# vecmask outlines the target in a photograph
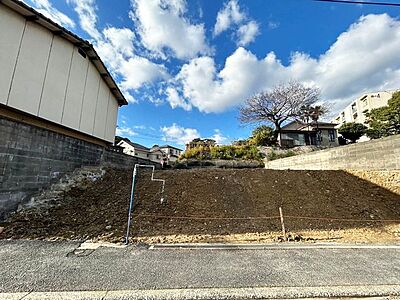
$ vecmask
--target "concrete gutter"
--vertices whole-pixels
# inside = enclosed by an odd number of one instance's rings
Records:
[[[170,289],[148,290],[97,291],[77,291],[55,292],[38,292],[16,293],[0,293],[0,299],[11,300],[17,299],[32,300],[45,300],[49,299],[78,300],[118,300],[155,299],[165,300],[214,299],[292,299],[307,298],[358,297],[400,297],[400,285],[378,285],[376,286],[332,286],[324,287],[320,286],[316,287],[266,287],[244,288],[213,288],[191,289]]]

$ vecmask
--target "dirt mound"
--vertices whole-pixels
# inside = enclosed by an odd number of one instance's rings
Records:
[[[319,239],[328,239],[343,241],[398,241],[396,234],[400,233],[399,223],[400,215],[400,196],[388,190],[343,171],[280,171],[260,169],[192,169],[156,171],[156,177],[166,179],[165,195],[166,205],[160,204],[160,183],[150,181],[150,172],[140,171],[132,222],[131,241],[138,240],[156,242],[215,241],[268,241],[276,239],[280,232],[279,207],[283,208],[286,226],[290,232]],[[128,171],[120,171],[108,170],[102,179],[95,182],[84,190],[75,188],[68,192],[60,205],[38,210],[33,209],[15,214],[9,222],[1,224],[6,229],[0,234],[0,238],[79,239],[101,239],[116,242],[122,241],[125,234],[132,174]],[[376,220],[394,220],[385,223]]]

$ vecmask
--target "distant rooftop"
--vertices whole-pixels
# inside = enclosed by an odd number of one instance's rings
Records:
[[[140,144],[132,142],[127,139],[122,139],[119,143],[123,141],[127,143],[133,147],[137,149],[139,149],[145,151],[150,151],[150,149]]]
[[[170,148],[175,149],[180,151],[184,151],[183,150],[173,146],[169,145],[161,145],[163,146],[159,146],[159,148]]]

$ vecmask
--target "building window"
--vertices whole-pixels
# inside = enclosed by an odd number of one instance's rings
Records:
[[[365,107],[368,105],[368,100],[367,102],[368,99],[367,98],[363,98],[361,101],[364,108]]]
[[[351,105],[352,113],[356,113],[357,111],[356,103],[355,103]]]
[[[329,142],[334,142],[335,140],[335,134],[334,130],[330,129],[329,131],[328,129]]]

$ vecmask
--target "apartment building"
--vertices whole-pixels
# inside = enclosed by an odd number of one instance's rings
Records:
[[[331,122],[337,124],[340,126],[345,123],[352,122],[366,124],[367,119],[365,114],[369,112],[373,109],[379,108],[387,105],[393,94],[396,90],[393,91],[384,91],[372,93],[364,94],[349,105],[334,118]]]

